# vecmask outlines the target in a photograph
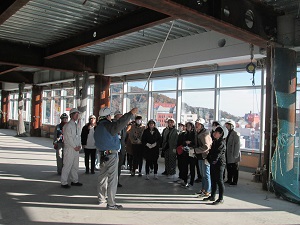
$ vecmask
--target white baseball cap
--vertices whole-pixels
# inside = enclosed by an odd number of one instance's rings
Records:
[[[80,111],[76,108],[72,108],[70,111],[70,115],[74,113],[80,113]]]
[[[101,117],[105,117],[109,115],[111,115],[111,110],[107,107],[103,107],[105,108],[101,108],[99,112],[99,116]]]

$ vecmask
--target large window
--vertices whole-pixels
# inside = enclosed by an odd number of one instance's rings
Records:
[[[254,77],[254,81],[253,78],[253,74],[248,73],[244,71],[231,73],[222,73],[220,79],[221,87],[231,87],[246,86],[261,85],[261,71],[259,70],[257,70]]]
[[[146,122],[148,120],[147,116],[147,112],[148,106],[147,108],[148,100],[148,94],[128,94],[127,99],[127,112],[131,110],[131,109],[136,107],[139,109],[138,114],[142,116],[143,120],[143,122]]]
[[[182,84],[182,88],[185,89],[192,89],[209,88],[214,88],[215,84],[215,74],[211,74],[213,75],[207,75],[193,76],[183,77],[182,80],[183,80]]]
[[[197,91],[183,91],[182,94],[181,120],[182,123],[193,121],[193,122],[197,119],[201,117],[201,118],[205,119],[206,122],[205,127],[210,128],[210,124],[214,118],[214,91],[206,91],[201,90]]]
[[[153,104],[151,108],[153,109],[153,119],[156,121],[158,129],[161,130],[167,125],[165,121],[166,121],[167,118],[174,118],[176,121],[176,93],[175,91],[173,92],[153,92],[152,94],[153,100]]]
[[[241,136],[241,148],[245,148],[251,150],[258,150],[260,146],[260,107],[261,97],[260,90],[255,88],[251,89],[231,90],[220,90],[220,109],[219,113],[221,121],[232,120],[236,122],[236,126],[235,130],[239,132]]]
[[[113,113],[118,110],[121,112],[124,112],[122,111],[123,109],[123,84],[112,84],[110,88],[110,100],[111,110]]]

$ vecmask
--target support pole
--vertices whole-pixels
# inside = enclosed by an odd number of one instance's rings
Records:
[[[111,82],[111,78],[107,76],[97,75],[95,77],[94,96],[94,109],[93,113],[97,118],[99,115],[99,110],[104,107],[110,107],[109,91]]]
[[[9,105],[9,92],[7,91],[2,90],[1,93],[1,125],[0,127],[3,128],[8,128],[8,121]]]
[[[42,116],[42,87],[40,86],[33,85],[32,88],[32,93],[31,112],[31,124],[30,135],[34,137],[41,137]]]

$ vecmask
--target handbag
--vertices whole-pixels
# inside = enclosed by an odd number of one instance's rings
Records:
[[[177,147],[176,150],[177,154],[180,155],[183,153],[183,146],[181,145]]]

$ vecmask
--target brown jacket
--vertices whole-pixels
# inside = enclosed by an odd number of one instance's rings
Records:
[[[129,137],[131,141],[132,144],[142,144],[141,139],[142,141],[142,136],[145,129],[145,126],[143,125],[138,126],[136,125],[132,125],[131,128],[129,135]]]

